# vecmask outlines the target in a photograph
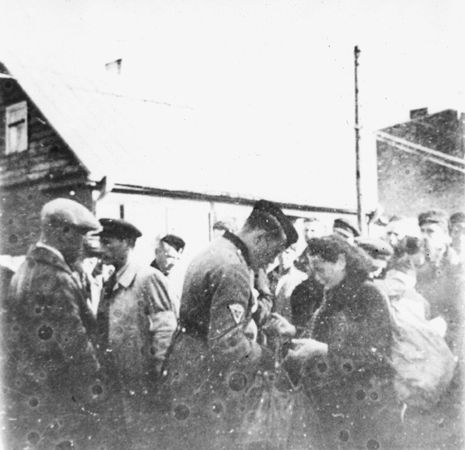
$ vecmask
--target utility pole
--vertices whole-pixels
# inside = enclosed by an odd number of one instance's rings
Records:
[[[358,81],[358,70],[359,62],[358,60],[360,53],[358,46],[354,46],[354,70],[355,92],[355,123],[354,127],[355,131],[355,141],[356,163],[356,184],[357,206],[357,220],[359,229],[363,233],[365,230],[365,224],[362,203],[361,181],[360,160],[360,135],[359,112],[359,103],[358,98],[359,94]]]

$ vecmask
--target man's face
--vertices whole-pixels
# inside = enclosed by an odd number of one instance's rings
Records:
[[[296,250],[294,246],[290,246],[282,252],[279,256],[280,264],[283,269],[288,269],[292,267],[294,262],[296,258]]]
[[[73,263],[82,255],[84,239],[85,233],[81,230],[75,227],[66,225],[61,229],[60,249],[59,249],[65,259],[69,263]]]
[[[436,223],[426,223],[420,226],[425,246],[426,251],[429,253],[444,249],[445,246],[447,246],[449,239],[448,233],[446,231],[442,226]]]
[[[308,243],[312,238],[316,238],[320,237],[324,234],[323,229],[323,225],[320,221],[316,220],[312,220],[304,223],[304,227],[303,228],[305,241]]]
[[[403,225],[400,221],[393,221],[388,224],[386,230],[386,237],[389,244],[394,248],[398,246],[400,241],[405,237],[405,233]]]
[[[126,264],[128,257],[130,249],[129,241],[126,239],[122,239],[115,237],[102,237],[100,238],[102,253],[102,262],[105,264],[114,265],[117,270]]]
[[[458,222],[451,226],[450,234],[452,242],[453,247],[461,253],[465,253],[465,222]]]
[[[336,262],[325,261],[320,255],[310,256],[310,261],[313,271],[316,280],[322,284],[325,288],[329,289],[334,287],[339,284],[344,278],[346,273],[345,269],[346,265],[345,259],[341,254]]]
[[[261,268],[265,268],[275,260],[277,256],[283,252],[286,248],[286,243],[287,239],[283,232],[278,236],[273,236],[268,233],[264,231],[257,235],[255,242],[255,246],[254,250],[255,260],[256,265]]]
[[[161,240],[155,251],[155,257],[156,261],[162,272],[167,273],[174,267],[176,263],[180,258],[182,252],[177,251],[175,248]]]

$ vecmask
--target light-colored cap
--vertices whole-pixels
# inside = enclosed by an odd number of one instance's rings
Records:
[[[75,227],[82,231],[84,233],[92,230],[97,231],[101,229],[100,224],[94,215],[83,205],[71,199],[57,198],[45,204],[41,211],[41,226],[58,226],[67,225]]]

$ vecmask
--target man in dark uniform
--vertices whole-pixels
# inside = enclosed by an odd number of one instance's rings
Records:
[[[4,383],[6,387],[6,415],[9,428],[7,438],[8,448],[32,448],[36,449],[65,448],[94,449],[105,445],[112,448],[118,448],[116,441],[111,440],[113,433],[106,429],[106,437],[99,441],[98,435],[105,432],[105,422],[100,414],[108,393],[107,386],[103,381],[96,350],[89,336],[95,324],[79,282],[73,273],[71,267],[81,253],[85,233],[99,229],[100,225],[90,211],[80,204],[72,200],[59,198],[51,201],[44,205],[41,212],[41,233],[39,242],[28,252],[26,259],[12,278],[7,303],[8,322],[4,323],[8,355],[4,369]]]
[[[257,307],[257,294],[254,288],[254,273],[274,260],[277,255],[297,240],[297,234],[291,222],[274,203],[262,200],[256,203],[244,226],[237,235],[227,232],[216,240],[202,253],[191,262],[186,274],[181,304],[181,328],[175,336],[166,367],[166,378],[163,386],[167,423],[165,447],[202,449],[211,448],[230,448],[235,442],[244,413],[244,399],[255,381],[255,372],[260,369],[273,369],[272,356],[256,342],[257,327],[252,317]]]
[[[142,234],[133,224],[121,219],[106,219],[99,219],[103,229],[99,234],[101,242],[103,263],[114,265],[115,271],[104,287],[97,314],[99,347],[109,371],[115,378],[122,397],[124,408],[125,423],[134,449],[152,449],[158,445],[153,440],[156,419],[153,401],[158,384],[162,364],[177,324],[174,305],[170,297],[165,277],[156,269],[135,263],[132,253],[137,239]]]

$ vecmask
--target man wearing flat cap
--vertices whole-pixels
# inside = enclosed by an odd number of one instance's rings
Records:
[[[456,261],[450,248],[449,223],[449,216],[442,210],[432,210],[418,215],[418,222],[422,234],[425,251],[425,262],[419,269],[417,273],[417,282],[416,289],[429,301],[431,308],[431,319],[440,316],[444,318],[448,326],[446,334],[446,340],[453,351],[457,348],[463,336],[458,336],[458,331],[461,326],[461,322],[463,298],[463,272],[460,265]]]
[[[165,378],[162,390],[166,409],[166,447],[214,449],[219,448],[230,448],[234,443],[244,411],[239,408],[244,406],[258,369],[273,368],[272,356],[254,340],[255,323],[252,317],[257,307],[257,296],[254,287],[254,273],[270,264],[286,248],[296,242],[298,235],[291,222],[275,204],[262,200],[257,202],[241,230],[236,235],[226,231],[223,236],[216,238],[206,250],[193,259],[187,270],[181,302],[180,327],[174,338],[165,368]]]
[[[126,425],[134,448],[141,449],[154,447],[151,434],[154,423],[153,401],[166,351],[170,343],[177,324],[174,307],[169,295],[165,277],[156,269],[137,264],[132,256],[137,238],[141,236],[141,232],[132,224],[125,220],[104,218],[99,220],[103,228],[100,234],[103,263],[114,265],[115,271],[104,287],[97,314],[99,346],[109,371],[115,375],[120,388],[124,404]]]
[[[25,260],[13,277],[7,301],[8,319],[6,326],[8,356],[4,369],[4,381],[7,387],[7,423],[10,429],[6,437],[8,448],[33,448],[49,449],[61,445],[64,449],[73,444],[77,448],[94,449],[102,445],[119,448],[115,442],[97,437],[104,427],[100,412],[107,394],[107,387],[102,381],[97,352],[89,337],[95,323],[80,285],[73,274],[71,267],[81,253],[85,234],[99,229],[100,224],[90,211],[82,205],[70,199],[57,198],[44,205],[41,212],[41,232],[39,242],[30,249]]]
[[[159,239],[159,240],[155,250],[155,259],[152,261],[151,266],[160,271],[164,275],[168,277],[171,271],[181,256],[185,246],[184,240],[178,236],[172,234],[168,234]]]
[[[333,227],[333,232],[340,236],[352,245],[356,244],[354,239],[360,236],[360,232],[357,227],[353,224],[348,219],[342,218],[338,218],[334,220]]]
[[[180,298],[182,290],[182,276],[181,276],[173,270],[179,261],[185,248],[185,241],[177,235],[171,234],[167,234],[158,240],[155,250],[155,257],[150,265],[166,278],[166,281],[170,290],[170,296],[176,310],[176,316],[179,317],[179,310]]]

